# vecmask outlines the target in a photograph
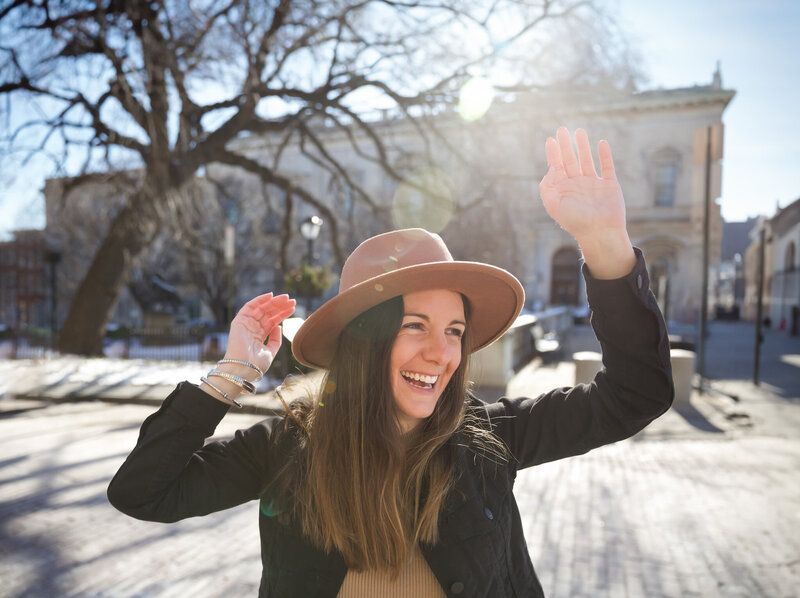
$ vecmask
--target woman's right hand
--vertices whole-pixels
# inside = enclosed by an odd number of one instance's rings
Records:
[[[267,371],[280,347],[282,335],[280,324],[294,312],[296,302],[286,294],[275,296],[270,292],[248,301],[240,310],[231,323],[225,358],[250,362],[258,366],[263,372]]]

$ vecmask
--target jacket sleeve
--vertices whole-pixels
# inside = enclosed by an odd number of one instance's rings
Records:
[[[237,431],[233,440],[205,443],[227,411],[227,406],[188,382],[182,382],[167,398],[157,412],[147,418],[142,425],[137,444],[111,481],[107,493],[109,501],[118,510],[135,518],[152,521],[171,522],[232,507],[257,497],[273,469],[270,447],[272,433],[280,419],[274,416],[248,429]]]
[[[625,277],[613,280],[593,279],[585,265],[583,269],[591,313],[591,323],[602,349],[603,368],[591,383],[556,389],[537,398],[503,399],[486,407],[494,432],[505,442],[515,459],[517,468],[527,467],[554,460],[584,453],[594,448],[633,436],[668,409],[674,397],[667,330],[654,296],[649,289],[649,280],[642,252],[636,249],[637,262],[633,270]]]

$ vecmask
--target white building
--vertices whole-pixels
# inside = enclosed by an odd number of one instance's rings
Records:
[[[752,243],[747,250],[747,261],[752,266],[747,269],[746,317],[751,320],[755,318],[757,298],[761,230],[764,229],[764,258],[763,315],[772,326],[796,335],[800,333],[800,270],[798,266],[798,250],[800,246],[800,198],[778,211],[773,217],[762,221],[751,234]]]
[[[610,142],[626,200],[630,234],[634,243],[643,249],[650,268],[652,287],[669,319],[694,323],[700,313],[706,178],[705,154],[707,130],[722,123],[723,112],[736,92],[723,89],[718,71],[710,85],[636,93],[586,94],[546,92],[498,99],[482,119],[467,123],[453,111],[427,117],[426,122],[437,130],[425,146],[410,119],[387,116],[375,124],[384,141],[387,159],[403,179],[398,183],[376,163],[379,158],[370,139],[355,125],[350,132],[360,145],[361,155],[356,153],[351,140],[341,129],[320,123],[311,131],[325,141],[327,150],[353,174],[349,182],[319,166],[318,154],[307,140],[304,144],[266,137],[251,137],[237,140],[233,149],[266,164],[282,163],[298,186],[328,201],[328,206],[336,215],[345,254],[364,238],[392,227],[421,226],[441,233],[457,258],[485,261],[510,269],[525,285],[528,308],[559,304],[581,305],[585,302],[576,243],[547,216],[539,200],[538,183],[545,171],[544,140],[560,125],[585,128],[594,144],[603,137]],[[718,265],[722,222],[718,203],[722,165],[716,160],[710,168],[710,265]],[[354,200],[354,187],[362,187],[377,203],[373,210]],[[228,167],[214,168],[216,177],[246,176]],[[243,188],[260,185],[253,176]],[[311,211],[298,211],[298,222]],[[324,250],[326,239],[324,231],[319,243]]]

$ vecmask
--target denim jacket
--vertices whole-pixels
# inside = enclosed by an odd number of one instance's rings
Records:
[[[470,407],[508,448],[511,458],[503,464],[470,448],[469,443],[457,435],[451,439],[457,455],[458,480],[446,498],[440,518],[439,542],[419,547],[446,595],[487,598],[544,596],[529,556],[513,488],[517,470],[574,455],[632,436],[668,409],[674,397],[666,328],[649,286],[645,262],[637,249],[637,265],[628,276],[615,280],[594,280],[584,266],[593,327],[602,347],[604,367],[592,383],[557,389],[536,398],[504,398],[493,404],[473,402]],[[261,500],[259,520],[263,569],[259,597],[335,598],[348,570],[340,554],[323,552],[306,539],[291,518],[273,513],[268,500],[261,496],[277,469],[285,462],[293,441],[280,416],[272,416],[245,430],[239,430],[230,441],[204,444],[227,411],[227,406],[186,381],[174,390],[158,410],[143,423],[137,444],[107,489],[110,502],[121,511],[139,519],[168,522],[229,508],[250,500]]]

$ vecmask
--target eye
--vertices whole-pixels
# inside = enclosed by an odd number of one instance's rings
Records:
[[[448,330],[448,334],[455,336],[459,338],[463,337],[464,332],[462,329],[458,328],[449,328]]]
[[[403,324],[402,328],[407,329],[422,330],[423,326],[421,322],[409,322],[404,324]]]

